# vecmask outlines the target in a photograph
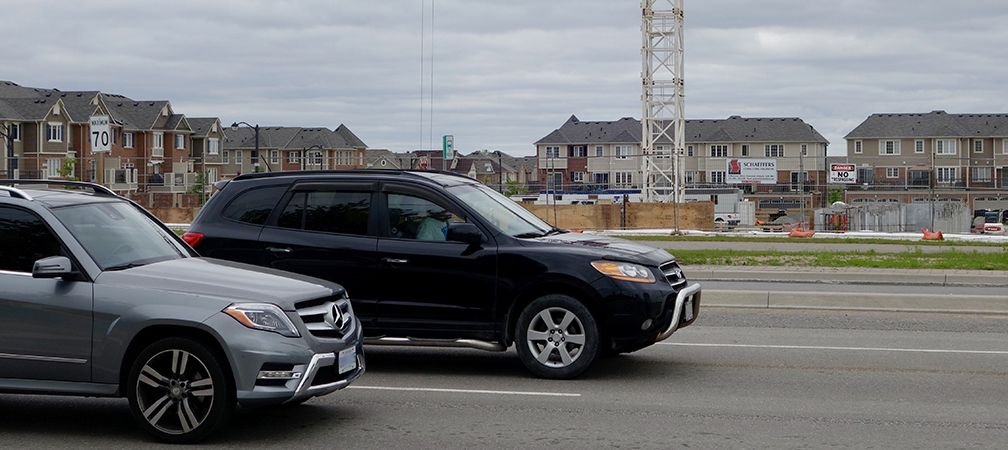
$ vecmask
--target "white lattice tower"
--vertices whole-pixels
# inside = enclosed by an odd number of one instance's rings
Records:
[[[684,15],[683,10],[683,0],[642,0],[642,154],[642,195],[645,202],[684,202],[684,171],[682,165],[682,158],[684,151],[684,130],[685,124],[683,62],[684,57],[683,34]]]

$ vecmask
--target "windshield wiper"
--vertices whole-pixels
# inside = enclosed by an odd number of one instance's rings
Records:
[[[567,232],[566,230],[558,229],[560,228],[553,227],[553,228],[545,233],[544,236],[547,236],[557,234],[562,234]]]
[[[516,238],[537,238],[546,236],[549,233],[533,232],[528,232],[524,233],[521,233],[513,236]]]
[[[105,268],[104,271],[119,271],[146,265],[146,263],[138,263],[135,262],[131,263],[116,265]]]

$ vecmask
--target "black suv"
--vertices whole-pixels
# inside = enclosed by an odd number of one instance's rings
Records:
[[[665,251],[619,239],[564,231],[552,227],[506,197],[470,178],[448,173],[420,171],[363,170],[320,172],[283,172],[242,175],[222,183],[183,238],[202,255],[271,267],[335,281],[346,287],[369,344],[462,346],[503,352],[514,342],[522,362],[536,375],[551,378],[573,378],[585,371],[599,354],[631,352],[658,342],[697,319],[701,286],[688,283],[676,261]]]

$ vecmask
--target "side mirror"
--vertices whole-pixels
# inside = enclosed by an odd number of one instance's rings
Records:
[[[449,241],[460,242],[475,246],[482,244],[483,240],[483,235],[478,227],[471,223],[449,223],[446,238]]]
[[[38,260],[34,263],[32,273],[33,278],[42,278],[46,279],[67,277],[74,274],[71,262],[67,257],[59,256],[54,256]]]

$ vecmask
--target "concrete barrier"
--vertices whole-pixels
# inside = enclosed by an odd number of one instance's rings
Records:
[[[991,296],[936,294],[924,295],[916,294],[809,292],[742,291],[738,290],[717,290],[703,289],[702,306],[711,307],[786,309],[818,309],[841,310],[884,311],[964,313],[1008,314],[1008,296]]]

